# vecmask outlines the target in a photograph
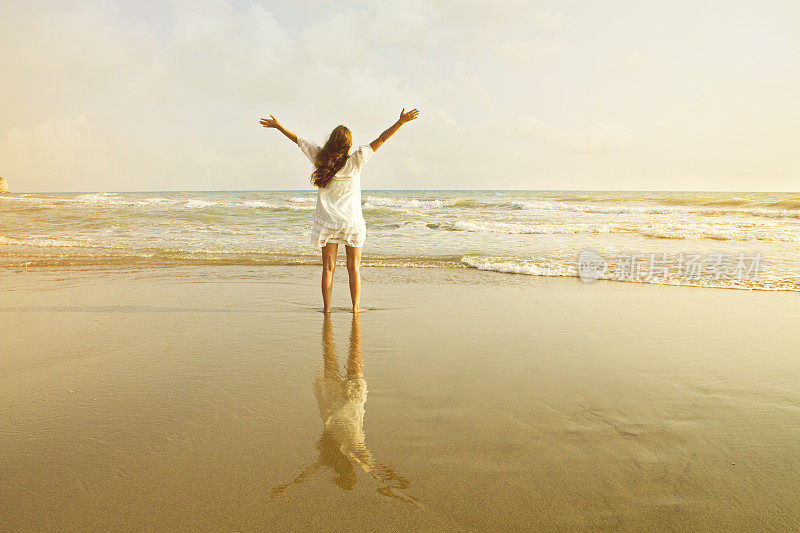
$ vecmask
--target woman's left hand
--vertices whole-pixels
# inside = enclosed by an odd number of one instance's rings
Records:
[[[270,115],[271,118],[268,119],[264,118],[260,119],[259,122],[263,127],[268,128],[277,128],[281,127],[279,122],[274,116]]]

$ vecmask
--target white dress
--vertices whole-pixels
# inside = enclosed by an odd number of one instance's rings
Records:
[[[370,145],[361,145],[350,155],[345,163],[324,188],[318,188],[317,200],[311,239],[312,244],[317,247],[323,247],[329,243],[337,243],[355,247],[362,247],[366,236],[366,227],[362,212],[361,201],[360,171],[373,152]],[[297,144],[313,165],[320,146],[308,139],[298,136]]]

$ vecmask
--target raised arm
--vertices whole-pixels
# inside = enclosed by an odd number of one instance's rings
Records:
[[[270,119],[263,118],[258,121],[263,127],[268,128],[273,128],[277,129],[293,142],[297,144],[297,135],[283,127],[279,122],[274,116],[270,115]]]
[[[377,139],[370,143],[371,150],[375,151],[387,140],[405,123],[417,118],[419,112],[416,108],[408,112],[407,113],[403,107],[400,117],[397,121],[380,135]]]

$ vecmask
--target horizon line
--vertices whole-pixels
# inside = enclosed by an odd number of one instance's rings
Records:
[[[369,189],[363,188],[361,192],[580,192],[603,193],[657,193],[662,192],[685,193],[759,193],[800,194],[800,190],[796,191],[776,190],[747,190],[743,189],[721,190],[693,189],[563,189],[431,189]],[[314,192],[314,189],[220,189],[216,190],[198,189],[162,189],[146,190],[105,190],[61,191],[9,191],[0,194],[81,194],[104,193],[208,193],[242,192]]]

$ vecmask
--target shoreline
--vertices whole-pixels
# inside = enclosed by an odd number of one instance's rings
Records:
[[[368,192],[361,203],[369,234],[363,257],[365,268],[384,267],[414,268],[459,267],[538,277],[576,277],[582,267],[605,265],[600,277],[623,278],[626,282],[800,292],[797,243],[800,238],[800,197],[770,193],[731,194],[546,192]],[[0,269],[45,267],[86,268],[107,264],[145,268],[164,265],[249,266],[319,264],[319,252],[309,242],[310,219],[316,200],[313,195],[290,192],[221,192],[185,193],[120,193],[17,195],[0,202],[0,216],[6,220],[7,229],[0,237]],[[77,227],[65,222],[82,220]]]
[[[535,280],[563,280],[587,286],[600,285],[649,286],[694,289],[729,290],[760,293],[799,293],[800,288],[694,284],[665,281],[621,280],[610,278],[603,278],[587,282],[582,281],[577,274],[533,274],[501,271],[477,267],[463,261],[459,263],[443,261],[438,258],[431,258],[429,263],[413,264],[387,264],[386,258],[374,259],[362,257],[362,274],[385,274],[398,271],[409,272],[404,278],[425,282],[426,275],[413,276],[416,271],[444,271],[440,274],[430,277],[445,280],[456,277],[459,281],[477,284],[498,285],[519,284],[524,286],[539,283]],[[290,271],[294,269],[305,279],[308,271],[318,271],[322,265],[321,259],[315,258],[303,263],[289,260],[247,265],[246,264],[217,262],[212,263],[156,264],[139,265],[126,263],[120,264],[98,264],[89,262],[81,265],[72,264],[0,265],[0,277],[30,273],[61,275],[68,273],[126,274],[137,273],[177,272],[183,270],[214,271],[227,269],[237,273],[246,272],[248,276],[256,277],[259,270]],[[337,281],[344,270],[344,254],[340,251],[337,260]],[[464,276],[458,276],[449,272],[462,272]],[[378,277],[370,280],[380,283],[382,278]],[[288,273],[282,277],[290,278],[292,274]],[[341,281],[348,283],[345,276]],[[389,279],[397,277],[389,275]]]

